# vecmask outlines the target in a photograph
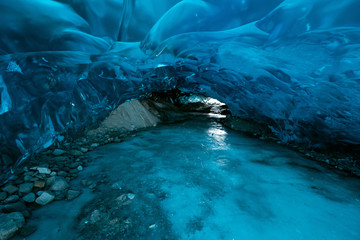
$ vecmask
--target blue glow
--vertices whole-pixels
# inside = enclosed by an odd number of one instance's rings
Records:
[[[1,34],[0,45],[0,88],[1,92],[0,125],[1,152],[20,158],[25,153],[34,151],[49,145],[57,134],[65,132],[70,128],[76,129],[90,122],[95,122],[103,111],[109,111],[122,102],[144,96],[153,91],[167,91],[177,88],[184,92],[200,94],[217,99],[227,104],[234,115],[267,124],[282,141],[318,147],[336,143],[360,144],[360,47],[359,43],[360,35],[360,2],[356,0],[202,0],[141,0],[137,1],[105,0],[101,1],[69,0],[1,0],[0,5]]]

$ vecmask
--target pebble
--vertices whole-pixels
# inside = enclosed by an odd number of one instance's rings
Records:
[[[18,190],[19,189],[15,186],[10,184],[8,185],[7,185],[2,189],[5,193],[6,192],[11,195],[12,194],[16,193]]]
[[[45,186],[45,181],[35,181],[34,183],[34,187],[40,188],[44,188]]]
[[[17,231],[25,224],[25,220],[23,215],[21,213],[17,212],[12,212],[14,213],[6,214],[0,214],[0,239],[3,240],[7,240],[14,236]]]
[[[99,146],[99,144],[97,143],[92,143],[91,146],[93,148],[95,148]]]
[[[4,205],[5,212],[9,212],[7,213],[14,212],[21,212],[26,210],[26,207],[24,203],[25,202],[19,201],[15,203],[11,203]]]
[[[76,150],[71,150],[70,153],[71,155],[76,156],[81,156],[84,154],[80,151]]]
[[[10,196],[4,200],[4,203],[14,203],[18,201],[19,200],[19,196],[17,195],[12,195]]]
[[[61,149],[56,149],[51,153],[56,156],[60,156],[64,154],[66,151],[65,151]]]
[[[89,218],[91,224],[93,224],[100,220],[101,218],[101,212],[98,210],[94,210],[91,214],[90,216],[90,220]]]
[[[44,192],[37,198],[35,202],[40,205],[46,205],[53,201],[55,198],[55,196],[51,193],[46,191]]]
[[[60,177],[56,177],[55,182],[51,185],[50,190],[53,191],[62,191],[68,188],[69,186],[69,184],[65,181],[66,180]]]
[[[72,190],[68,190],[67,194],[67,198],[68,200],[72,200],[76,198],[80,195],[81,192],[80,191]]]
[[[128,192],[127,197],[131,200],[135,198],[135,194],[131,193],[129,193]]]
[[[81,147],[80,150],[80,151],[84,153],[88,152],[88,148]]]
[[[50,174],[51,172],[51,170],[47,168],[43,167],[36,167],[36,170],[41,174]]]
[[[32,191],[32,190],[34,186],[34,184],[32,183],[24,183],[20,185],[19,188],[19,192],[25,194],[26,194]]]
[[[35,194],[31,192],[32,193],[29,193],[22,198],[25,202],[30,203],[34,202],[36,197],[36,196]]]

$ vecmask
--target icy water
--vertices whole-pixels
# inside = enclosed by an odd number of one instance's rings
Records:
[[[356,240],[360,239],[360,180],[340,175],[315,163],[302,158],[296,153],[277,145],[250,138],[234,132],[213,121],[197,120],[159,127],[137,133],[137,137],[130,137],[121,143],[104,146],[89,154],[95,159],[82,173],[78,181],[82,179],[104,180],[98,184],[95,192],[86,191],[77,199],[72,202],[57,202],[34,212],[34,217],[31,223],[39,226],[38,231],[27,239],[193,239],[201,240],[210,239],[227,239],[231,240],[246,239],[317,239],[333,239]]]

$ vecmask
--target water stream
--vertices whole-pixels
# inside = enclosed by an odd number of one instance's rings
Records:
[[[347,177],[303,158],[298,154],[278,145],[247,137],[225,128],[217,122],[206,120],[192,120],[176,124],[161,126],[140,132],[120,143],[107,145],[89,153],[94,160],[79,176],[78,185],[81,179],[93,180],[97,182],[97,191],[91,192],[87,190],[78,198],[71,202],[57,202],[34,212],[30,223],[38,225],[38,231],[26,239],[180,239],[227,239],[231,240],[246,239],[299,239],[360,240],[360,179]]]

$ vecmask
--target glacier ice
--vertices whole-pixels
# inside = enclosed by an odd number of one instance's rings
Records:
[[[78,129],[89,123],[94,122],[119,104],[131,99],[141,98],[154,91],[165,91],[177,89],[187,93],[204,94],[227,104],[234,115],[268,125],[283,142],[299,143],[314,147],[321,147],[330,144],[360,144],[360,41],[360,16],[358,12],[360,4],[357,0],[234,0],[217,1],[211,0],[157,0],[106,0],[102,1],[68,0],[1,0],[0,5],[1,34],[0,45],[0,138],[2,142],[0,152],[18,160],[51,144],[59,134]]]

